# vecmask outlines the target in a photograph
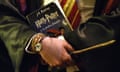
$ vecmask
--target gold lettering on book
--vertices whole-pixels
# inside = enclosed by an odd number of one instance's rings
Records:
[[[39,19],[40,20],[35,21],[35,24],[37,28],[41,27],[41,23],[42,24],[46,23],[47,20],[43,17]]]
[[[59,15],[57,11],[54,12],[49,14],[45,14],[45,16],[35,21],[35,23],[38,29],[39,28],[40,28],[42,24],[46,24],[46,23],[51,21],[49,20],[52,20],[57,19]]]
[[[50,22],[50,20],[55,19],[59,16],[57,10],[56,12],[49,14],[51,15],[45,14],[45,16],[48,22]]]

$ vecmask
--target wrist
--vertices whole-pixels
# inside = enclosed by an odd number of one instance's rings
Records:
[[[32,40],[31,45],[31,51],[36,52],[34,53],[39,53],[42,49],[42,41],[46,36],[42,34],[39,33],[35,35]]]
[[[25,49],[26,52],[30,54],[36,54],[41,51],[42,47],[42,43],[41,45],[42,40],[46,37],[44,34],[38,33],[34,35],[33,35],[29,42],[28,43]]]

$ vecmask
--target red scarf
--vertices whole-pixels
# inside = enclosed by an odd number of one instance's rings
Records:
[[[66,16],[67,16],[70,23],[72,25],[73,29],[76,29],[80,23],[81,18],[79,8],[78,10],[78,6],[76,0],[59,0],[60,3]]]

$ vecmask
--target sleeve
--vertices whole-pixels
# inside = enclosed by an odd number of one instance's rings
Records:
[[[120,28],[116,26],[120,23],[119,18],[120,20],[120,16],[115,16],[111,17],[107,16],[103,16],[101,17],[94,17],[90,19],[85,23],[80,25],[77,29],[72,32],[71,32],[64,34],[65,39],[76,49],[74,50],[80,50],[86,48],[90,48],[88,47],[94,46],[98,44],[102,44],[102,46],[99,46],[98,48],[103,46],[103,44],[102,43],[113,40],[115,40],[115,35],[118,33],[115,31],[118,31],[116,30]],[[108,45],[107,43],[106,47]]]
[[[0,37],[3,42],[4,43],[6,47],[11,60],[14,67],[19,67],[21,61],[23,56],[25,45],[26,47],[27,43],[29,40],[35,33],[25,22],[21,20],[14,17],[8,16],[1,16],[0,19]]]

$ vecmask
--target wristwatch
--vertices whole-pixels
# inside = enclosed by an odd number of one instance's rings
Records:
[[[35,54],[39,53],[42,49],[42,43],[41,45],[42,40],[46,37],[44,34],[38,33],[33,36],[32,37],[29,41],[25,48],[25,51],[30,54]]]
[[[35,48],[34,46],[35,50],[34,48],[35,52],[40,52],[42,48],[42,44],[41,43],[44,38],[41,38],[39,42],[35,44]]]
[[[42,34],[36,34],[33,39],[32,42],[32,51],[36,53],[39,53],[42,49],[42,44],[41,43],[42,41],[46,36]]]

